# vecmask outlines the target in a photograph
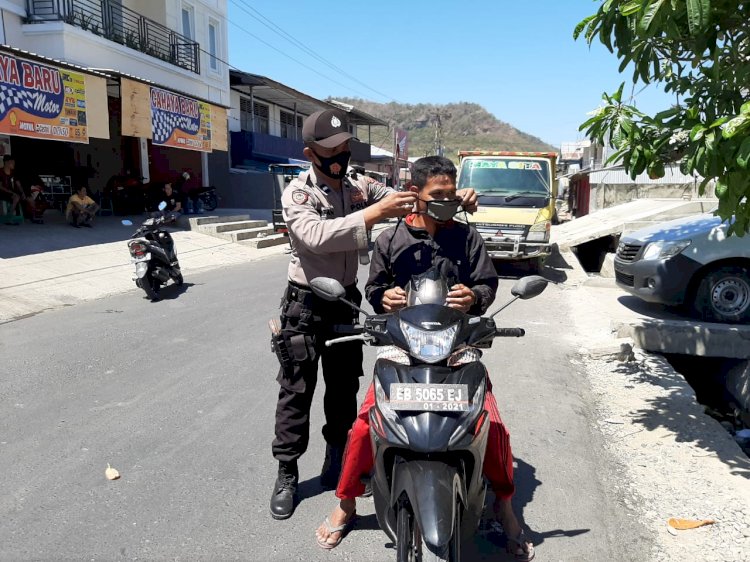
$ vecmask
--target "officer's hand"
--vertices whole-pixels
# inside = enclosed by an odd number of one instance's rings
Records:
[[[462,199],[462,207],[466,212],[472,213],[476,211],[478,207],[478,198],[476,193],[473,188],[467,188],[465,189],[457,190],[456,195]]]
[[[458,284],[451,287],[451,291],[448,293],[446,301],[448,306],[466,313],[476,301],[476,295],[471,289],[462,284]]]
[[[364,216],[366,228],[370,229],[377,223],[387,218],[392,218],[401,217],[411,213],[417,197],[415,193],[406,191],[391,193],[373,205],[367,207],[364,211]]]
[[[406,191],[408,192],[398,192],[392,193],[385,197],[376,204],[382,218],[394,218],[404,216],[412,212],[413,207],[416,201],[417,197],[414,192]]]
[[[406,306],[406,293],[401,287],[397,287],[386,290],[382,298],[381,302],[385,311],[388,312],[392,312]]]

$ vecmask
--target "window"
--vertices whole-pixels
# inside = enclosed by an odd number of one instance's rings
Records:
[[[280,111],[280,137],[298,140],[301,140],[301,131],[303,118],[298,114],[295,127],[295,115],[284,111]]]
[[[219,66],[217,57],[218,55],[218,26],[216,22],[210,21],[208,25],[208,41],[209,61],[211,70],[219,73]]]
[[[194,25],[194,11],[192,7],[187,5],[184,5],[181,12],[182,16],[182,34],[193,42],[195,40]]]
[[[240,121],[242,130],[269,134],[269,108],[267,105],[256,103],[245,97],[240,97]]]

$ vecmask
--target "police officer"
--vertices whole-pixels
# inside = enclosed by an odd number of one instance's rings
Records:
[[[324,409],[326,422],[322,431],[327,445],[321,480],[324,487],[334,488],[338,480],[346,437],[357,415],[356,397],[362,372],[362,346],[360,342],[350,342],[326,348],[324,342],[341,334],[334,333],[333,326],[356,323],[357,313],[344,303],[324,301],[310,291],[309,281],[320,276],[337,279],[346,288],[346,299],[360,305],[363,297],[356,286],[359,257],[366,258],[368,247],[368,230],[384,219],[405,216],[411,212],[417,196],[412,192],[397,192],[362,175],[346,175],[351,152],[349,142],[353,137],[349,132],[345,113],[334,108],[311,114],[303,123],[302,135],[305,146],[303,153],[312,165],[310,170],[302,173],[285,188],[282,197],[283,216],[289,231],[292,255],[288,270],[288,283],[281,302],[280,331],[272,339],[281,364],[277,380],[280,385],[275,421],[275,438],[272,445],[273,455],[280,464],[270,503],[271,516],[276,519],[285,519],[293,515],[298,479],[297,459],[306,451],[309,439],[309,414],[317,379],[318,360],[322,362],[325,386]],[[470,208],[476,207],[476,195],[471,190],[464,197]]]
[[[322,301],[309,290],[309,280],[319,276],[334,277],[346,288],[347,298],[359,305],[363,299],[355,284],[360,254],[367,255],[369,230],[379,221],[408,214],[416,197],[408,192],[396,193],[382,185],[346,175],[350,154],[347,120],[344,112],[331,109],[313,113],[303,124],[304,155],[313,166],[289,184],[282,195],[282,206],[292,248],[292,256],[288,271],[288,283],[282,301],[280,332],[273,340],[281,365],[277,380],[280,385],[272,450],[279,463],[278,477],[274,485],[270,506],[272,516],[278,520],[292,516],[298,479],[297,460],[306,450],[309,439],[309,413],[317,378],[318,360],[322,361],[325,385],[324,408],[326,423],[322,430],[327,445],[321,481],[328,488],[336,485],[347,434],[357,414],[356,396],[362,371],[362,346],[355,341],[326,349],[323,342],[335,336],[332,326],[356,322],[356,314],[346,304]]]

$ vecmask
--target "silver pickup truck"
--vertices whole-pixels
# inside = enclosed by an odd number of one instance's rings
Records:
[[[646,301],[668,305],[682,305],[699,318],[709,321],[732,323],[750,323],[750,233],[743,237],[727,236],[728,225],[711,213],[671,221],[636,231],[621,238],[614,261],[616,280],[619,287]]]

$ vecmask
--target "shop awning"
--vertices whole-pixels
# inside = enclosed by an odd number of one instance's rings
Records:
[[[0,98],[0,133],[42,139],[81,143],[88,143],[89,138],[109,138],[109,127],[107,93],[107,74],[6,45],[0,45],[0,83],[2,87]]]
[[[327,103],[264,76],[230,69],[230,88],[241,93],[259,100],[277,105],[291,112],[297,111],[297,113],[306,116],[320,110],[330,108]]]

